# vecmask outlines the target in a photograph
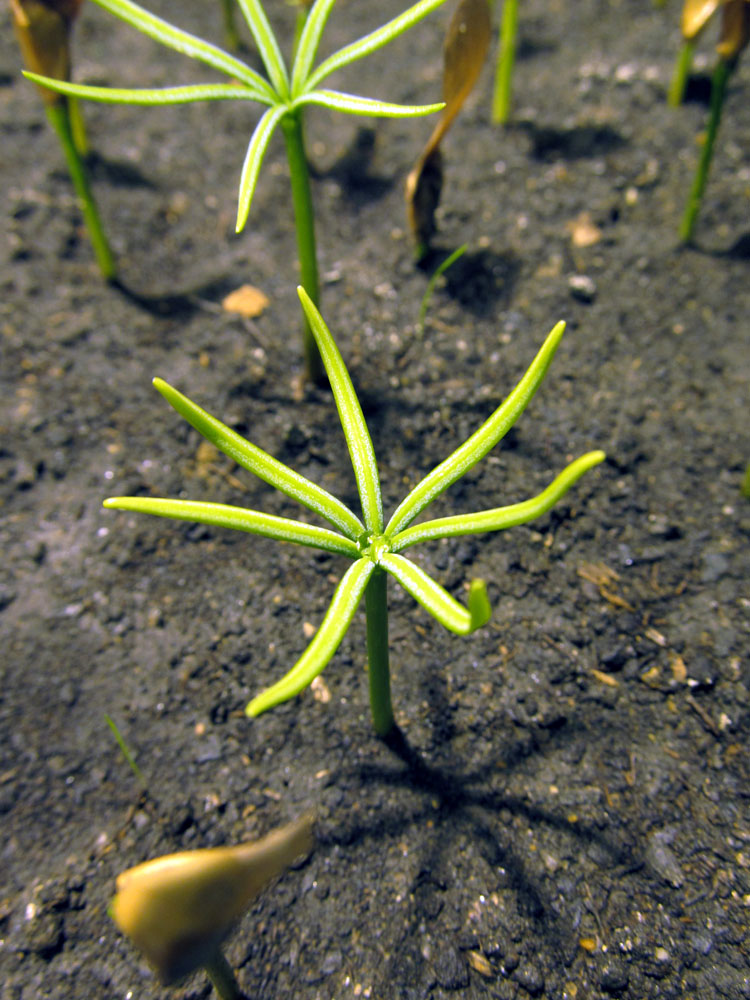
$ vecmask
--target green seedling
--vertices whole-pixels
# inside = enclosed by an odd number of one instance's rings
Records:
[[[512,77],[515,60],[517,37],[518,15],[518,0],[503,0],[503,8],[501,21],[492,108],[492,118],[494,123],[503,124],[507,122],[509,116],[512,91]]]
[[[10,0],[12,20],[24,61],[39,82],[43,77],[65,81],[70,75],[70,33],[83,0]],[[58,136],[81,208],[98,265],[105,279],[112,280],[116,277],[116,267],[93,195],[84,159],[87,149],[84,127],[76,99],[40,85],[40,91],[48,120]]]
[[[321,673],[334,654],[350,624],[361,598],[365,596],[371,713],[375,731],[384,738],[394,729],[388,649],[387,573],[394,577],[416,601],[452,632],[465,635],[486,623],[491,613],[484,581],[474,579],[469,588],[467,609],[403,552],[418,542],[501,530],[530,521],[548,511],[586,471],[605,459],[603,451],[591,451],[568,465],[541,494],[527,500],[499,508],[412,523],[434,500],[486,456],[520,416],[540,384],[563,335],[564,323],[557,323],[518,385],[480,428],[413,488],[385,524],[383,515],[379,474],[372,443],[350,376],[332,336],[309,295],[300,287],[297,291],[326,368],[354,470],[362,511],[361,519],[340,500],[240,436],[162,380],[153,383],[171,405],[208,440],[244,468],[329,522],[333,529],[248,509],[209,502],[137,497],[117,497],[106,500],[103,506],[225,527],[308,546],[348,558],[351,564],[341,579],[319,629],[305,651],[286,676],[253,699],[245,709],[253,717],[297,695]]]
[[[742,495],[745,499],[750,500],[750,463],[749,461],[745,469],[741,483],[740,490]]]
[[[259,840],[234,846],[185,851],[147,861],[119,875],[109,913],[117,925],[144,954],[162,982],[169,986],[199,968],[204,968],[221,1000],[240,1000],[243,996],[233,971],[223,955],[221,945],[235,923],[266,885],[313,848],[312,816],[306,815]]]
[[[422,299],[419,312],[416,330],[417,338],[422,339],[424,332],[425,320],[431,299],[438,282],[448,269],[464,254],[467,249],[468,244],[463,244],[444,259],[436,269],[429,280]]]
[[[682,102],[697,40],[714,14],[721,10],[722,15],[719,40],[717,47],[718,58],[711,80],[711,101],[709,121],[698,165],[680,227],[680,239],[686,243],[690,242],[704,193],[729,82],[742,51],[750,41],[750,0],[686,0],[683,8],[681,24],[684,41],[671,82],[668,97],[670,104],[677,106]]]
[[[118,727],[112,718],[106,713],[104,717],[122,754],[133,773],[138,783],[144,791],[147,787],[144,775],[136,761],[134,755],[123,737]]]
[[[105,102],[157,106],[203,101],[228,100],[250,101],[266,106],[249,142],[240,179],[236,230],[241,231],[246,224],[263,159],[277,125],[284,135],[290,172],[302,285],[316,305],[319,301],[319,283],[313,209],[308,166],[303,134],[303,115],[308,106],[317,105],[348,114],[387,117],[414,117],[440,110],[443,105],[407,106],[352,95],[320,86],[336,71],[387,45],[442,4],[445,0],[421,0],[394,19],[313,66],[321,36],[335,0],[317,0],[306,15],[289,72],[260,0],[237,0],[253,36],[265,68],[266,77],[235,56],[162,20],[130,0],[94,0],[98,5],[160,43],[205,64],[230,78],[232,83],[215,83],[151,89],[125,89],[60,83],[30,72],[27,76],[59,92]],[[324,382],[324,375],[309,326],[305,326],[303,334],[306,370],[312,381]]]

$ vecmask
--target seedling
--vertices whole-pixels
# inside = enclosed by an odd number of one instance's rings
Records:
[[[108,910],[117,925],[144,954],[164,985],[174,983],[199,968],[204,968],[222,1000],[238,1000],[243,996],[233,972],[221,950],[221,944],[236,922],[253,900],[268,883],[282,873],[297,859],[312,849],[312,816],[306,815],[259,840],[238,845],[181,852],[151,860],[124,872],[117,878],[117,892]]]
[[[706,185],[719,125],[730,78],[737,64],[740,54],[750,41],[750,0],[686,0],[682,13],[681,23],[684,42],[675,69],[669,92],[669,102],[676,107],[682,102],[691,65],[696,41],[714,14],[720,9],[722,14],[719,41],[717,45],[718,58],[711,81],[711,102],[709,122],[698,165],[680,227],[680,238],[686,243],[691,240]]]
[[[517,36],[518,14],[518,0],[503,0],[503,6],[493,95],[492,118],[496,124],[504,124],[509,118],[512,89],[512,77],[515,60]]]
[[[406,180],[405,189],[408,222],[416,245],[416,260],[422,260],[429,252],[431,238],[435,231],[434,215],[441,196],[443,177],[441,143],[478,79],[489,45],[491,30],[489,8],[486,0],[461,0],[449,23],[443,47],[444,64],[443,81],[444,108],[421,154]]]
[[[602,451],[591,451],[568,465],[541,494],[525,501],[475,513],[451,515],[413,525],[414,520],[441,494],[488,454],[520,416],[541,382],[564,333],[564,323],[557,323],[518,385],[480,428],[413,488],[385,525],[383,517],[379,473],[371,440],[351,379],[332,336],[308,294],[300,287],[298,292],[330,382],[354,470],[362,511],[361,519],[340,500],[240,436],[162,380],[154,379],[154,386],[195,429],[238,464],[328,521],[335,530],[240,507],[197,501],[118,496],[105,501],[104,506],[232,528],[283,541],[293,542],[350,558],[351,564],[339,582],[324,619],[310,644],[286,676],[253,699],[245,709],[253,717],[297,695],[319,675],[335,653],[361,599],[365,595],[371,713],[375,731],[384,738],[394,729],[390,684],[386,574],[392,575],[415,600],[451,631],[464,636],[487,622],[491,612],[484,581],[474,579],[469,588],[467,609],[415,563],[401,553],[418,542],[496,531],[527,522],[547,512],[585,472],[605,459]]]
[[[11,12],[15,31],[24,61],[38,82],[45,76],[66,80],[70,73],[70,33],[83,0],[10,0]],[[39,88],[48,120],[57,134],[81,208],[98,265],[105,279],[114,280],[116,273],[116,267],[93,196],[84,160],[87,151],[84,127],[75,98],[66,96],[40,84]]]
[[[357,96],[320,87],[324,80],[340,69],[385,46],[442,4],[445,0],[421,0],[385,25],[343,48],[313,68],[322,32],[336,0],[316,0],[304,22],[289,72],[260,0],[237,0],[252,34],[266,70],[266,78],[235,56],[162,20],[130,0],[94,0],[97,4],[160,43],[204,63],[230,78],[232,82],[170,87],[159,89],[122,89],[55,82],[30,72],[27,76],[61,93],[112,103],[128,103],[150,106],[233,99],[254,102],[267,106],[250,139],[240,179],[236,230],[241,232],[247,220],[263,159],[273,132],[280,126],[285,140],[290,173],[302,284],[315,304],[319,302],[319,284],[313,208],[303,134],[304,109],[314,104],[349,114],[386,117],[414,117],[438,111],[443,105],[405,106]],[[312,381],[323,382],[323,373],[310,328],[305,326],[303,335],[306,370]]]
[[[424,293],[420,307],[416,329],[416,336],[421,340],[424,334],[425,320],[431,299],[438,282],[448,269],[466,252],[468,244],[463,244],[446,257],[438,266],[430,278]]]

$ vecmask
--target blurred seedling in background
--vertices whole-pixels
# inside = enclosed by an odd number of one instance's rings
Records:
[[[234,974],[221,949],[222,943],[249,905],[265,887],[313,848],[312,817],[308,814],[256,841],[233,846],[184,851],[151,860],[126,871],[117,878],[116,892],[108,911],[119,928],[145,956],[165,986],[174,983],[200,968],[204,968],[221,1000],[240,1000],[243,996]]]
[[[432,297],[440,279],[444,276],[447,270],[466,252],[468,244],[463,244],[444,259],[435,270],[429,280],[420,306],[416,330],[417,337],[421,340],[424,334],[425,322],[427,313]]]
[[[42,76],[64,81],[69,80],[71,69],[70,39],[73,26],[83,0],[10,0],[11,15],[24,62],[39,80]],[[98,265],[105,279],[112,280],[116,277],[116,267],[93,196],[85,163],[87,148],[85,130],[76,99],[52,90],[40,84],[39,88],[47,117],[58,136],[89,235]]]
[[[517,38],[518,12],[518,0],[503,0],[498,50],[495,73],[492,108],[492,121],[497,124],[505,124],[509,118],[512,92],[512,78],[515,61]]]
[[[149,89],[123,89],[56,82],[32,72],[27,76],[64,94],[106,102],[155,106],[217,100],[243,100],[267,106],[251,136],[241,173],[236,228],[239,233],[246,224],[264,155],[278,125],[283,133],[289,165],[302,285],[316,304],[319,300],[319,283],[313,207],[303,132],[304,111],[313,104],[349,114],[385,117],[415,117],[441,110],[442,105],[404,106],[323,88],[321,84],[328,76],[390,43],[442,4],[446,0],[421,0],[388,23],[343,48],[313,67],[321,36],[335,0],[317,0],[306,15],[289,72],[260,0],[237,0],[267,71],[265,77],[240,59],[218,47],[172,25],[129,0],[94,0],[98,5],[160,43],[205,64],[231,78],[231,83],[216,83]],[[305,323],[303,335],[306,372],[312,381],[324,382],[324,374],[309,326]]]
[[[328,375],[354,470],[362,511],[361,519],[340,500],[240,436],[162,380],[154,379],[156,389],[196,430],[239,465],[329,522],[333,529],[235,506],[198,501],[137,497],[118,497],[105,500],[105,507],[145,513],[230,528],[314,548],[348,558],[352,563],[341,579],[318,632],[286,676],[250,701],[246,713],[253,717],[296,696],[321,673],[334,654],[350,624],[361,598],[365,596],[370,704],[373,724],[378,735],[385,738],[396,732],[391,699],[388,635],[387,573],[394,577],[417,602],[450,630],[464,636],[487,622],[491,611],[484,581],[474,579],[469,587],[468,608],[453,598],[442,586],[402,552],[416,543],[501,530],[536,519],[550,509],[585,472],[605,459],[603,451],[591,451],[569,464],[542,493],[529,500],[480,512],[443,517],[416,524],[412,523],[434,500],[486,456],[522,414],[543,379],[564,332],[564,323],[557,323],[518,385],[482,426],[413,488],[385,525],[383,514],[379,472],[370,435],[348,372],[332,336],[310,297],[301,287],[297,290]]]
[[[416,258],[421,261],[429,252],[431,240],[436,228],[434,216],[441,196],[443,177],[442,141],[476,83],[488,49],[491,35],[490,13],[487,0],[461,0],[449,23],[443,47],[444,66],[443,77],[443,94],[444,106],[439,119],[423,151],[407,178],[405,188],[408,221],[416,247]]]
[[[750,40],[750,0],[686,0],[682,12],[681,25],[684,42],[676,64],[668,95],[670,105],[678,106],[684,97],[697,41],[714,14],[721,12],[720,34],[717,49],[718,59],[712,75],[709,122],[701,150],[699,162],[680,227],[680,239],[690,243],[705,189],[729,82],[742,51]]]

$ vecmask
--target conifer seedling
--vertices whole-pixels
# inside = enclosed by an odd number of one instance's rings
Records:
[[[131,0],[94,0],[98,5],[165,46],[179,51],[229,77],[230,83],[212,83],[151,89],[128,89],[82,85],[55,81],[31,72],[25,75],[57,92],[104,102],[157,106],[205,101],[236,100],[255,102],[266,107],[252,134],[241,171],[236,228],[238,232],[245,227],[263,160],[273,133],[279,126],[284,136],[289,167],[300,265],[301,283],[314,303],[319,303],[319,282],[313,208],[303,133],[303,114],[313,104],[349,114],[385,117],[410,117],[424,115],[441,109],[443,105],[405,106],[324,88],[322,82],[336,72],[388,44],[440,6],[446,0],[422,0],[379,28],[334,53],[314,67],[321,36],[336,0],[316,0],[308,13],[295,48],[291,71],[287,66],[260,0],[237,0],[264,63],[265,77],[239,58],[155,16]],[[314,382],[325,380],[310,328],[306,324],[303,331],[306,372]]]
[[[528,500],[475,513],[457,514],[416,523],[416,519],[433,501],[485,457],[517,420],[541,383],[564,332],[564,322],[555,325],[531,365],[509,396],[465,442],[415,485],[386,523],[383,513],[379,472],[371,439],[353,384],[333,337],[308,294],[301,287],[297,289],[326,370],[352,462],[362,509],[361,517],[333,495],[243,438],[162,380],[153,383],[171,405],[210,442],[241,466],[329,522],[329,528],[240,507],[201,501],[121,496],[105,500],[105,507],[145,513],[230,528],[311,547],[349,559],[351,564],[342,576],[322,623],[311,642],[287,675],[251,700],[245,711],[252,717],[296,696],[321,673],[335,653],[364,595],[366,611],[370,704],[374,729],[383,738],[395,729],[391,697],[388,639],[387,576],[393,576],[417,602],[449,630],[464,636],[486,623],[491,614],[485,583],[477,578],[470,586],[466,608],[404,552],[416,543],[458,536],[491,532],[528,522],[549,510],[585,472],[605,459],[602,451],[590,451],[569,464],[543,492]]]

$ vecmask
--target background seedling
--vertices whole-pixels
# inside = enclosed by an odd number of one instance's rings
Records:
[[[422,299],[419,312],[416,331],[417,337],[421,339],[424,333],[424,328],[426,316],[432,296],[439,280],[445,273],[467,250],[468,244],[463,244],[444,259],[435,270],[429,280]]]
[[[117,880],[117,892],[108,910],[116,924],[144,954],[164,984],[172,984],[202,966],[206,970],[221,1000],[238,1000],[243,996],[233,972],[223,955],[220,946],[234,924],[262,889],[301,856],[309,853],[313,845],[311,815],[306,815],[259,840],[238,845],[181,852],[148,861],[121,874]]]
[[[71,65],[70,38],[73,24],[83,0],[10,0],[11,13],[15,31],[24,61],[34,74],[63,80],[68,80]],[[87,151],[84,127],[76,99],[40,85],[40,91],[48,119],[58,136],[81,208],[98,265],[105,279],[112,280],[116,277],[116,267],[93,196],[84,159]]]
[[[503,0],[503,4],[493,96],[492,113],[493,122],[497,124],[504,124],[509,118],[512,90],[512,77],[515,59],[518,21],[518,0]]]
[[[445,104],[440,117],[422,153],[407,178],[405,188],[408,221],[416,246],[416,256],[419,261],[428,253],[431,238],[435,231],[434,215],[441,195],[443,177],[441,145],[443,139],[477,81],[489,46],[491,27],[487,0],[461,0],[450,20],[444,43],[443,99]]]
[[[287,67],[260,0],[237,0],[252,34],[267,73],[265,77],[235,56],[164,21],[129,0],[94,0],[97,4],[160,43],[210,66],[233,80],[228,84],[207,84],[150,89],[121,89],[58,83],[32,73],[26,75],[62,93],[110,103],[129,103],[151,106],[215,100],[246,100],[267,106],[249,141],[240,180],[236,230],[241,231],[246,223],[263,159],[274,131],[280,127],[284,137],[291,178],[291,191],[295,218],[302,285],[316,304],[320,297],[313,207],[303,133],[304,110],[312,104],[351,114],[387,117],[413,117],[440,110],[441,105],[405,106],[357,96],[321,87],[322,82],[336,71],[387,45],[439,6],[445,0],[421,0],[393,20],[325,59],[317,68],[313,67],[321,36],[335,0],[317,0],[309,11],[296,46],[291,72]],[[305,325],[303,339],[307,374],[318,383],[325,378],[311,333]]]
[[[712,16],[721,9],[720,37],[717,46],[718,59],[713,73],[711,85],[711,103],[709,121],[698,165],[680,227],[680,237],[684,243],[691,240],[705,189],[729,81],[741,53],[750,40],[750,0],[686,0],[682,13],[682,30],[684,41],[675,69],[669,92],[669,102],[675,106],[682,103],[697,38],[702,33]]]
[[[569,464],[543,492],[529,500],[480,512],[443,517],[417,524],[412,523],[434,500],[486,456],[521,415],[540,384],[563,335],[564,323],[557,323],[519,384],[479,429],[414,487],[386,524],[383,516],[379,473],[369,432],[349,374],[328,328],[307,293],[299,287],[299,296],[326,368],[353,465],[362,511],[362,519],[334,496],[252,444],[158,378],[153,383],[171,405],[207,439],[243,467],[328,521],[334,530],[221,503],[122,496],[106,500],[104,506],[227,527],[311,547],[347,557],[352,562],[339,583],[323,621],[312,641],[288,674],[249,703],[247,713],[253,717],[297,695],[321,673],[334,654],[350,624],[361,598],[365,596],[371,713],[375,731],[384,738],[395,728],[390,687],[386,574],[391,575],[447,629],[464,636],[485,623],[491,614],[484,581],[474,580],[469,588],[468,609],[453,598],[442,586],[402,552],[422,541],[496,531],[527,522],[546,512],[589,469],[605,459],[602,451],[591,451]]]

